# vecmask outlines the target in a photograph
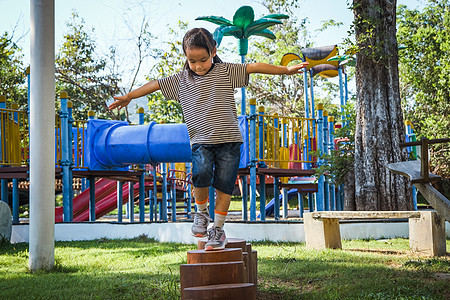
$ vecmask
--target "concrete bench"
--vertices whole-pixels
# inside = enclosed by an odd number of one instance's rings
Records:
[[[338,249],[342,248],[341,238],[339,224],[339,219],[409,219],[409,237],[410,247],[413,252],[421,255],[430,256],[437,256],[446,255],[445,220],[434,211],[335,211],[319,211],[304,214],[304,224],[306,243],[307,248],[320,249],[331,248]]]

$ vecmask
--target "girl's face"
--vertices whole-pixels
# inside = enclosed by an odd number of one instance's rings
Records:
[[[205,75],[209,71],[211,67],[213,62],[213,58],[216,54],[216,47],[212,52],[210,56],[205,48],[188,48],[184,51],[186,52],[186,56],[188,63],[190,69],[198,75]]]

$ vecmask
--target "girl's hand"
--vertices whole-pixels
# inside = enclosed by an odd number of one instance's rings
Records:
[[[115,97],[114,98],[116,101],[109,105],[109,107],[107,108],[111,109],[109,110],[117,108],[120,109],[127,106],[130,102],[132,100],[127,93],[127,95],[126,95]]]
[[[305,70],[302,70],[307,67],[310,64],[307,62],[303,62],[299,64],[293,66],[287,67],[287,70],[286,75],[291,75],[301,73]]]

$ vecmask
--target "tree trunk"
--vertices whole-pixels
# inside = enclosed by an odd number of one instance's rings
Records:
[[[357,115],[355,137],[355,196],[356,210],[409,210],[413,209],[412,200],[411,186],[406,178],[389,172],[385,166],[389,163],[407,160],[406,148],[399,148],[399,143],[405,141],[403,120],[399,88],[397,43],[396,38],[396,0],[354,0],[355,31],[358,50],[356,67]]]

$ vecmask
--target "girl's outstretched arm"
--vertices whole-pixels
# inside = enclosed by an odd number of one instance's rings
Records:
[[[263,63],[249,63],[247,66],[247,72],[248,74],[257,73],[265,74],[282,75],[282,74],[291,75],[295,74],[302,73],[304,68],[310,63],[307,62],[302,62],[302,63],[292,66],[287,67],[285,66],[279,66]]]
[[[109,105],[109,109],[119,108],[120,109],[126,106],[130,103],[132,99],[138,98],[154,92],[158,90],[160,90],[160,88],[159,84],[157,80],[153,80],[138,88],[122,96],[114,97],[116,101]]]

